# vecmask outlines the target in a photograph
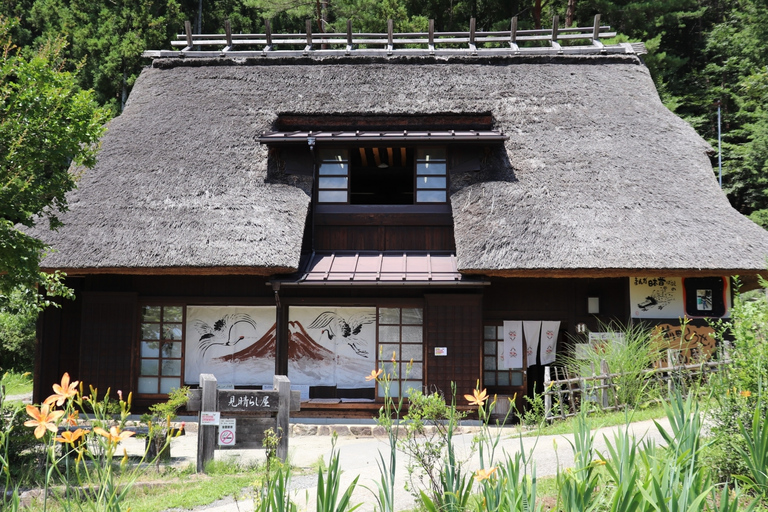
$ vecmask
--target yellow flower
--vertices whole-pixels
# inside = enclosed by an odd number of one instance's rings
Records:
[[[73,445],[86,433],[83,429],[79,428],[74,431],[63,431],[60,437],[55,438],[56,441],[62,443],[67,443]]]
[[[54,394],[47,398],[44,403],[49,404],[55,402],[57,406],[62,406],[67,399],[73,397],[77,394],[77,388],[79,381],[70,382],[70,376],[66,371],[62,377],[61,384],[53,384]]]
[[[134,432],[129,431],[125,431],[121,432],[118,426],[111,427],[109,433],[103,429],[98,427],[94,428],[94,432],[108,439],[109,442],[112,443],[117,444],[126,439],[134,435]]]
[[[473,395],[467,394],[463,396],[467,399],[470,405],[476,405],[481,406],[487,401],[488,397],[485,388],[481,391],[477,389],[473,390]]]
[[[478,482],[485,480],[487,480],[496,472],[497,468],[493,467],[488,469],[481,469],[477,470],[473,478]]]
[[[606,461],[601,459],[597,459],[592,461],[592,465],[595,466],[601,466],[606,465]]]
[[[751,391],[747,390],[744,390],[740,392],[740,394],[741,396],[746,398],[751,396]]]
[[[39,439],[44,435],[46,430],[53,432],[57,431],[56,423],[63,414],[64,416],[64,411],[49,411],[49,404],[45,403],[39,409],[33,405],[26,405],[26,413],[34,419],[28,420],[23,425],[30,427],[36,427],[34,433],[35,437]]]
[[[381,375],[383,370],[380,368],[377,370],[372,370],[372,372],[364,379],[367,381],[377,380],[380,375]]]

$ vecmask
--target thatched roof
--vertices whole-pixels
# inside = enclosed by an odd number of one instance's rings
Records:
[[[458,265],[462,271],[504,275],[629,275],[648,271],[713,273],[763,270],[768,249],[768,233],[733,210],[716,183],[707,153],[712,149],[686,124],[662,106],[647,69],[636,56],[554,57],[349,59],[158,60],[139,77],[124,113],[110,124],[96,168],[85,172],[78,191],[72,194],[65,227],[55,234],[36,232],[59,251],[43,261],[47,268],[190,271],[270,273],[298,268],[311,184],[268,168],[267,149],[254,141],[260,133],[273,129],[278,114],[417,114],[491,112],[496,128],[510,137],[480,171],[450,177]]]

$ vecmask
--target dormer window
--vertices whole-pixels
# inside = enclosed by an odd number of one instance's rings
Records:
[[[317,202],[324,204],[379,205],[435,204],[447,202],[447,169],[446,148],[440,146],[419,148],[390,146],[384,147],[329,148],[317,149]]]

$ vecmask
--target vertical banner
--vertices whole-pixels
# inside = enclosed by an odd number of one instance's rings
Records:
[[[540,321],[523,321],[527,354],[527,366],[529,367],[536,364],[539,346],[541,326],[542,322]]]
[[[560,321],[543,321],[541,327],[541,352],[540,357],[542,366],[554,363],[555,361],[557,346],[557,342],[559,331]]]
[[[523,367],[523,330],[522,321],[504,321],[504,360],[507,369],[515,369]]]

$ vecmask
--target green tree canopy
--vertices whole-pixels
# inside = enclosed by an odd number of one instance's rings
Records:
[[[39,271],[39,263],[47,248],[41,241],[25,233],[20,227],[30,227],[44,221],[53,230],[61,224],[57,215],[67,210],[66,193],[75,188],[77,175],[70,171],[71,164],[88,167],[93,165],[107,111],[96,103],[91,92],[79,89],[75,73],[62,70],[64,63],[61,59],[63,40],[52,40],[29,58],[20,57],[9,36],[14,23],[0,16],[0,308],[7,304],[12,292],[21,288],[36,297],[36,284],[42,281],[56,291],[62,290],[54,276],[42,276]]]

